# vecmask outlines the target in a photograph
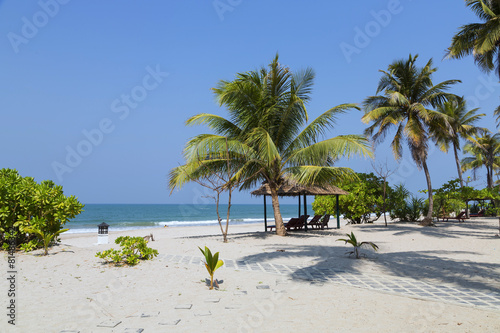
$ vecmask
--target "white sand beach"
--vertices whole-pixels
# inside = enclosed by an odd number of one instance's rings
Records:
[[[292,232],[286,238],[262,232],[263,225],[230,226],[229,242],[223,244],[219,226],[166,228],[118,232],[110,231],[110,245],[97,245],[97,234],[63,234],[61,245],[51,248],[49,256],[40,256],[41,251],[16,254],[16,326],[9,325],[5,313],[0,323],[0,332],[141,332],[227,332],[500,332],[500,241],[497,218],[478,218],[463,222],[438,222],[436,227],[421,227],[413,223],[390,223],[387,228],[380,222],[370,225],[343,226],[340,230],[333,229]],[[113,240],[120,235],[144,236],[153,233],[156,240],[148,244],[159,251],[159,257],[132,267],[118,267],[103,264],[94,253],[115,246]],[[204,266],[200,264],[201,254],[197,246],[207,246],[213,251],[218,251],[226,264],[214,274],[220,282],[220,290],[208,290],[204,280],[209,277]],[[350,247],[336,240],[353,231],[360,241],[372,241],[379,245],[379,252],[364,248],[365,257],[358,260],[345,254]],[[0,285],[3,296],[10,287],[5,277]],[[418,293],[431,287],[444,288],[427,295]],[[2,271],[8,272],[7,259],[2,261]],[[456,295],[460,295],[461,303],[456,301]],[[107,323],[110,327],[98,327]]]

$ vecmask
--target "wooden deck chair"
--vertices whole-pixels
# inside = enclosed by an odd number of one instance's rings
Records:
[[[478,213],[474,214],[474,213],[469,214],[470,217],[480,217],[484,216],[485,210],[486,209],[481,209]]]
[[[465,214],[467,214],[464,212],[460,212],[456,217],[446,216],[441,217],[443,221],[447,221],[446,222],[450,219],[454,220],[455,219],[459,221],[460,222],[464,222],[467,218]]]
[[[293,218],[288,221],[285,225],[285,227],[288,229],[286,230],[291,230],[291,228],[294,228],[294,230],[302,229],[307,221],[309,215],[303,215],[298,218]]]
[[[315,215],[308,224],[312,228],[319,228],[321,224],[321,218],[325,215]]]
[[[330,219],[330,214],[325,214],[325,215],[321,221],[321,223],[320,227],[322,230],[326,227],[328,230],[328,223]]]

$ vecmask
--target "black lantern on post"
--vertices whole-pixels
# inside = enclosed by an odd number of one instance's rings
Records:
[[[108,231],[109,225],[104,222],[98,225],[98,244],[108,244]]]

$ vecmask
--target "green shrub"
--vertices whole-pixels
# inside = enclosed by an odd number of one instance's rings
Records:
[[[403,184],[398,184],[395,188],[390,199],[393,203],[393,205],[390,214],[391,219],[397,219],[400,221],[404,221],[415,222],[419,220],[425,208],[425,201],[422,199],[414,196],[410,194],[410,193]]]
[[[372,222],[371,214],[375,214],[375,220],[379,218],[384,212],[383,187],[383,179],[372,174],[357,173],[357,181],[350,181],[337,185],[350,194],[346,195],[339,196],[339,212],[352,224],[356,224]],[[336,196],[317,196],[312,204],[312,207],[316,215],[322,215],[326,213],[336,216]],[[386,200],[387,205],[386,210],[390,210],[391,200]],[[388,185],[386,191],[388,198],[392,190]]]
[[[488,207],[485,212],[484,215],[488,217],[495,217],[499,215],[500,213],[500,208],[490,207]]]
[[[3,249],[7,249],[11,241],[24,250],[31,250],[42,246],[47,247],[59,240],[55,237],[62,232],[64,224],[82,212],[84,205],[79,202],[75,196],[64,196],[62,187],[49,180],[38,183],[31,177],[22,177],[16,170],[8,169],[0,169],[0,240]]]
[[[102,252],[97,252],[96,257],[103,259],[107,262],[113,262],[117,265],[121,263],[125,263],[132,266],[138,264],[140,260],[150,260],[158,255],[158,250],[147,247],[147,241],[142,237],[120,236],[115,241],[115,243],[120,245],[121,249],[119,250],[113,249],[109,249]]]

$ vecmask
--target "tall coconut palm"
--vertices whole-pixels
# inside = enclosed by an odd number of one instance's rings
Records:
[[[453,36],[451,45],[447,51],[447,57],[459,59],[472,54],[475,62],[478,67],[485,72],[495,71],[496,75],[500,77],[500,1],[496,0],[466,0],[466,6],[470,8],[478,17],[483,23],[474,23],[463,25],[455,36]]]
[[[437,121],[430,127],[432,136],[441,150],[448,153],[451,144],[454,153],[459,180],[462,188],[464,186],[462,174],[462,170],[458,153],[460,149],[460,139],[466,139],[473,135],[477,134],[479,130],[486,130],[473,125],[482,117],[486,115],[484,113],[476,114],[479,108],[467,110],[465,98],[460,97],[455,100],[447,101],[437,106],[437,111],[444,115],[441,121]]]
[[[186,182],[228,168],[226,156],[230,156],[231,166],[236,172],[231,182],[238,182],[240,189],[248,189],[266,181],[270,187],[277,235],[287,235],[279,209],[278,188],[285,181],[291,181],[306,185],[334,183],[344,178],[355,178],[355,173],[349,168],[333,166],[340,157],[348,158],[354,155],[371,156],[371,150],[368,142],[362,135],[344,135],[318,141],[332,128],[339,115],[353,109],[357,108],[355,104],[343,104],[330,109],[308,124],[308,115],[305,105],[309,100],[314,77],[314,73],[310,68],[293,74],[288,67],[279,64],[277,55],[268,68],[237,74],[234,81],[220,81],[214,91],[220,105],[226,107],[229,113],[228,119],[216,115],[202,113],[189,118],[186,125],[206,125],[217,134],[205,134],[199,135],[189,141],[184,151],[187,164],[174,169],[170,173],[169,187],[173,188],[182,186]]]
[[[430,225],[432,221],[433,202],[431,180],[427,164],[427,158],[429,134],[429,125],[441,115],[428,107],[435,107],[441,103],[457,97],[444,91],[460,80],[449,80],[434,85],[431,79],[432,74],[438,69],[433,67],[431,58],[423,68],[415,66],[418,55],[414,56],[410,55],[407,60],[398,60],[389,65],[387,71],[380,70],[383,74],[377,88],[377,95],[366,98],[364,102],[365,113],[361,120],[366,123],[373,123],[365,131],[366,135],[371,136],[375,143],[382,141],[390,130],[396,128],[396,133],[392,141],[391,146],[394,156],[398,161],[402,156],[404,143],[406,143],[418,168],[424,170],[427,182],[429,201],[429,210],[422,224]]]
[[[486,168],[487,178],[487,188],[492,189],[494,185],[493,177],[494,171],[500,169],[500,133],[492,134],[488,132],[485,132],[481,135],[476,135],[470,138],[468,143],[465,144],[463,148],[464,152],[473,156],[462,158],[461,164],[464,171],[469,170],[473,170],[475,176],[477,171],[484,166]]]

